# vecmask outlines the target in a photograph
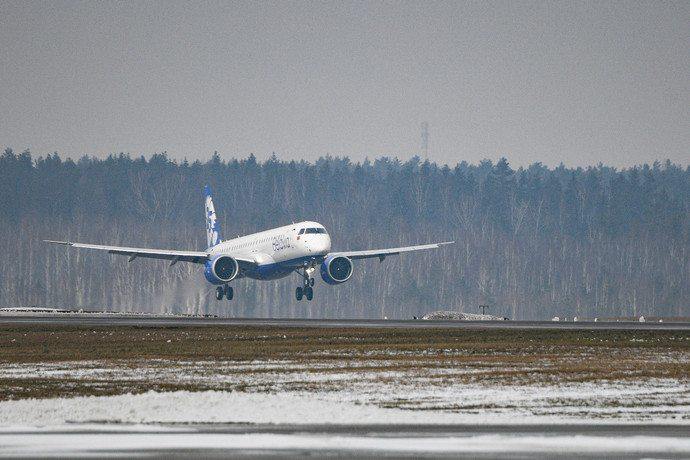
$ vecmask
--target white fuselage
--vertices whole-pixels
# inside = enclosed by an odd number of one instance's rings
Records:
[[[245,274],[249,277],[259,279],[273,279],[288,275],[297,267],[301,267],[306,263],[320,259],[331,250],[331,242],[330,237],[323,226],[317,222],[305,221],[223,241],[210,248],[209,252],[212,256],[225,255],[250,259],[257,265],[257,271]]]

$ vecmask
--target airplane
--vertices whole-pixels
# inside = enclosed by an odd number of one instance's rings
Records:
[[[313,299],[314,273],[319,266],[322,280],[331,286],[347,282],[353,274],[353,260],[372,258],[377,258],[382,262],[386,257],[408,252],[432,249],[454,243],[453,241],[412,246],[369,250],[331,252],[331,239],[324,226],[315,221],[305,221],[223,241],[213,202],[210,186],[204,187],[207,247],[206,251],[167,250],[79,243],[64,241],[43,240],[47,243],[65,245],[73,247],[103,251],[113,254],[129,256],[129,262],[141,258],[170,260],[172,266],[179,262],[189,262],[204,265],[204,274],[207,281],[216,286],[216,300],[233,300],[234,290],[230,284],[233,280],[244,277],[259,280],[275,280],[297,273],[302,279],[302,285],[296,288],[295,297],[297,301]]]

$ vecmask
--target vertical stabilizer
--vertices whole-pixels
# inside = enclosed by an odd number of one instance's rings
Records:
[[[206,223],[207,243],[207,247],[210,248],[221,242],[220,235],[220,227],[217,221],[216,215],[212,199],[210,186],[206,185],[204,188],[205,204]]]

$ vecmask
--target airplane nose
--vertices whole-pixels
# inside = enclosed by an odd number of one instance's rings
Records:
[[[331,241],[329,235],[315,235],[310,238],[306,238],[304,243],[309,252],[313,254],[325,254],[331,251]]]
[[[320,238],[316,241],[314,241],[313,248],[313,252],[320,254],[324,254],[329,252],[331,247],[330,237],[326,235]]]

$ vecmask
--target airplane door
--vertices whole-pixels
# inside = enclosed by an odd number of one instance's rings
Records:
[[[304,233],[306,229],[302,228],[303,229],[300,229],[298,234],[296,238],[300,245],[305,249],[307,253],[311,253],[311,248],[310,248],[308,235]]]

